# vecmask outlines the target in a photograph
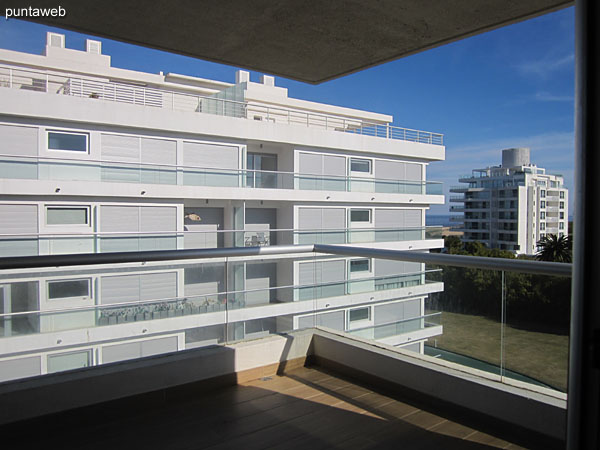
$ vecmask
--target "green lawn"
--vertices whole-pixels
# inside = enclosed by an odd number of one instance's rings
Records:
[[[505,367],[510,370],[518,372],[566,392],[568,361],[568,336],[529,331],[505,326]],[[443,328],[443,335],[429,339],[429,345],[484,361],[496,365],[500,365],[500,348],[501,332],[500,323],[481,316],[443,312],[441,317]]]

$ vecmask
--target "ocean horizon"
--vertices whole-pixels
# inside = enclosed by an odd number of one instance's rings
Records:
[[[426,225],[429,226],[451,226],[450,218],[450,214],[426,214]]]

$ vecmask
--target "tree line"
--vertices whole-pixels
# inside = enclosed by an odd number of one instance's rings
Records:
[[[444,291],[430,295],[432,309],[466,314],[481,315],[497,321],[501,320],[503,300],[506,320],[508,324],[514,327],[559,334],[568,334],[570,314],[571,278],[537,275],[514,272],[441,266],[442,271],[434,274],[436,279],[444,282]],[[446,251],[451,254],[516,259],[513,253],[498,249],[490,249],[480,242],[462,243],[458,237],[450,236],[445,238]],[[554,248],[544,250],[546,246],[539,245],[540,250],[535,258],[548,260],[552,256],[556,262],[570,262],[570,246],[569,239],[565,238],[558,243],[566,245],[567,256]],[[552,247],[552,243],[559,240],[549,238],[547,248]],[[519,256],[520,259],[532,259],[532,256]]]

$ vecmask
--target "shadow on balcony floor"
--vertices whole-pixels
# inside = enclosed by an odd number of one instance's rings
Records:
[[[167,399],[145,396],[126,404],[110,402],[99,406],[43,417],[7,427],[4,434],[28,443],[32,448],[37,444],[50,448],[106,449],[135,448],[187,449],[220,448],[264,449],[269,448],[295,449],[308,448],[312,450],[332,448],[355,449],[453,449],[520,448],[508,442],[451,421],[344,379],[325,369],[304,367],[280,376],[267,377],[230,387],[210,389],[206,386],[198,392],[181,391]]]

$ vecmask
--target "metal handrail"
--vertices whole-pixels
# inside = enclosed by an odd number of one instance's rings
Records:
[[[555,276],[571,276],[572,264],[539,261],[459,255],[454,255],[438,253],[425,253],[401,250],[393,250],[319,244],[314,244],[314,251],[320,253],[329,253],[348,256],[359,256],[402,261],[417,262],[459,267],[506,271]]]
[[[335,245],[317,244],[307,245],[282,245],[259,247],[247,247],[154,251],[51,255],[0,258],[0,270],[35,268],[54,266],[71,266],[184,260],[230,257],[261,256],[300,253],[315,253],[350,256],[356,256],[461,267],[526,273],[543,275],[571,277],[572,264],[524,260],[430,253],[396,250],[392,250]]]

